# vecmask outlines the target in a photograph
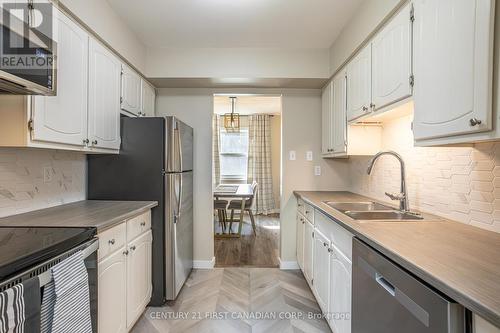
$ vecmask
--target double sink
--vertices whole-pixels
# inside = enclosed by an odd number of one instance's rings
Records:
[[[424,220],[424,216],[411,212],[407,212],[395,209],[395,208],[375,202],[335,202],[325,201],[324,203],[330,207],[350,217],[355,220],[366,221],[394,222],[409,221],[417,221]]]

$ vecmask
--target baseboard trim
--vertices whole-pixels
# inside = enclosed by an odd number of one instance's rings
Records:
[[[193,260],[193,268],[196,269],[213,269],[215,265],[215,257],[214,257],[210,260]]]
[[[297,261],[282,261],[280,257],[279,259],[280,267],[281,270],[296,270],[300,269],[299,265],[298,265]]]

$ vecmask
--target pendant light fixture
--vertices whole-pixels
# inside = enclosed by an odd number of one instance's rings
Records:
[[[227,132],[239,132],[240,130],[240,115],[237,113],[235,113],[235,106],[237,97],[232,96],[228,98],[231,100],[231,113],[228,113],[224,114],[224,126]]]

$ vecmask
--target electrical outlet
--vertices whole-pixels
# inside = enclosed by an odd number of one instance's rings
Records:
[[[44,183],[50,183],[52,180],[52,167],[44,167],[43,170],[43,179]]]
[[[289,160],[294,161],[296,160],[296,151],[290,151],[289,154]]]
[[[313,152],[311,151],[307,151],[306,156],[306,160],[309,161],[313,161]]]
[[[321,166],[315,166],[314,168],[314,172],[315,176],[321,176]]]

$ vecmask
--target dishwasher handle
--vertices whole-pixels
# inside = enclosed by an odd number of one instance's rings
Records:
[[[376,282],[380,285],[390,294],[394,297],[396,296],[395,291],[395,287],[386,279],[382,275],[377,272],[376,271],[375,278]]]

